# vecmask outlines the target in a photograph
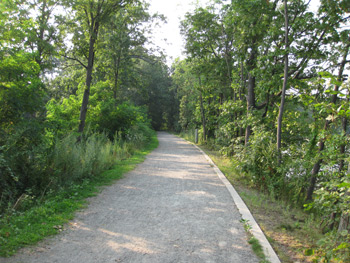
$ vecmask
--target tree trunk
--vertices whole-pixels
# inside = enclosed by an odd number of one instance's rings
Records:
[[[92,28],[89,42],[89,46],[88,63],[86,70],[86,83],[80,113],[80,122],[78,130],[78,132],[82,134],[84,130],[89,100],[91,83],[92,81],[92,74],[94,62],[95,52],[94,48],[96,40],[98,35],[99,23],[97,22],[92,21],[91,24]]]
[[[346,63],[348,54],[350,47],[350,38],[349,36],[348,41],[349,43],[347,44],[342,60],[338,76],[338,81],[343,81],[342,76]],[[340,147],[340,153],[342,157],[341,158],[339,165],[339,172],[341,172],[343,170],[344,166],[344,156],[346,148],[346,145],[344,144],[343,143]],[[345,138],[347,130],[347,118],[344,116],[342,119],[342,127],[344,135],[344,139]],[[348,91],[348,97],[347,101],[349,102],[349,99],[350,91]]]
[[[202,121],[203,133],[203,139],[205,142],[207,138],[206,129],[206,122],[204,108],[203,104],[202,91],[200,91],[200,103],[201,117]]]
[[[341,161],[340,159],[339,166],[339,172],[342,172],[344,168],[345,164],[344,158],[346,157],[344,156],[346,151],[346,144],[342,144],[340,147]],[[346,136],[347,130],[347,124],[348,122],[346,117],[343,117],[342,120],[342,126],[344,139],[344,141]],[[348,100],[349,102],[349,99]]]
[[[350,230],[350,215],[348,214],[342,213],[341,215],[339,224],[338,229],[338,233],[339,233],[344,230]],[[344,170],[345,162],[344,160],[345,156],[344,157],[346,150],[346,144],[342,144],[340,147],[340,153],[342,156],[339,165],[339,172],[341,172]],[[344,139],[344,141],[347,133],[347,125],[348,121],[346,116],[345,115],[342,119],[342,126]],[[350,164],[348,164],[348,175],[350,172]],[[347,102],[349,102],[350,90],[348,92],[348,97]],[[345,195],[350,195],[350,191],[346,191]],[[349,50],[349,46],[350,44],[348,44],[347,53]],[[345,63],[341,65],[344,67]],[[343,56],[343,62],[345,61]],[[349,43],[350,41],[350,36],[349,38]],[[345,58],[346,60],[346,55]]]
[[[198,77],[200,89],[199,92],[200,90],[200,106],[201,116],[203,131],[203,139],[205,142],[207,138],[206,123],[205,114],[203,102],[202,91],[202,87],[201,78],[200,76]]]
[[[243,93],[246,91],[244,91],[245,87],[245,80],[246,82],[244,71],[243,62],[241,62],[241,86],[239,90],[239,97],[240,101],[243,101],[244,99]],[[239,137],[243,137],[244,133],[245,132],[243,127],[239,127]],[[240,111],[239,116],[241,116],[244,114],[241,112]],[[243,145],[243,141],[242,139],[242,143]]]
[[[284,65],[284,78],[282,90],[281,101],[279,111],[277,129],[277,148],[279,156],[279,164],[281,161],[281,146],[282,126],[283,114],[284,110],[285,98],[286,91],[288,79],[288,53],[289,43],[288,38],[289,34],[288,27],[289,29],[288,12],[287,0],[284,0],[285,25],[285,47],[286,51]]]
[[[306,200],[308,201],[312,201],[312,198],[313,194],[316,184],[317,179],[317,175],[321,167],[321,166],[323,159],[321,158],[319,158],[317,162],[314,165],[311,174],[310,183],[307,192],[307,196]],[[319,142],[319,147],[318,154],[321,154],[324,149],[325,143],[325,139],[321,139]],[[331,121],[326,120],[324,130],[327,130],[329,125],[329,122]]]
[[[119,71],[120,65],[121,55],[119,52],[117,59],[115,56],[114,59],[114,81],[113,96],[116,103],[117,100],[118,85],[119,75]]]
[[[247,105],[247,118],[249,115],[253,110],[255,106],[255,77],[251,76],[251,74],[249,74],[248,79],[248,86]],[[250,125],[247,125],[245,133],[245,145],[248,145],[249,139],[252,133],[252,130]]]
[[[339,226],[338,229],[338,233],[339,233],[344,230],[350,230],[350,216],[347,214],[345,214],[343,213],[340,218]],[[346,194],[349,195],[349,193]]]
[[[47,12],[46,10],[47,4],[46,0],[45,0],[42,2],[42,6],[38,9],[41,11],[41,15],[39,21],[39,32],[38,36],[39,40],[37,46],[38,51],[37,49],[38,55],[37,53],[36,61],[38,64],[41,70],[42,70],[42,67],[43,57],[42,57],[44,49],[43,42],[44,44],[44,36],[45,26],[47,23],[49,16],[50,15],[45,13]]]

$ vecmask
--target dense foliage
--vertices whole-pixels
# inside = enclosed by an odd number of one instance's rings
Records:
[[[322,262],[348,262],[350,245],[350,211],[349,139],[349,129],[347,123],[350,116],[349,103],[349,83],[350,13],[348,1],[321,0],[319,7],[310,9],[317,1],[298,1],[232,0],[228,1],[214,1],[205,8],[197,8],[186,16],[182,23],[182,33],[186,40],[187,59],[176,62],[173,67],[173,84],[177,91],[180,105],[179,122],[182,130],[200,129],[201,140],[236,160],[237,168],[249,178],[251,184],[278,199],[284,199],[318,213],[323,217],[323,231],[328,234],[319,243],[318,260]]]
[[[0,215],[17,210],[25,210],[29,205],[44,200],[46,194],[58,192],[62,189],[82,182],[92,177],[96,177],[120,160],[130,157],[134,150],[148,142],[153,135],[153,129],[173,128],[173,108],[165,106],[169,104],[176,105],[168,70],[164,58],[147,49],[149,25],[164,18],[160,15],[149,13],[147,3],[137,0],[64,0],[60,1],[44,0],[5,0],[0,3],[0,199]]]

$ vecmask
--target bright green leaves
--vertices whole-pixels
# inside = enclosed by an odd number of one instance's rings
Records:
[[[7,54],[3,55],[0,61],[0,116],[1,128],[5,128],[16,123],[20,120],[24,113],[32,114],[34,113],[43,106],[41,99],[44,93],[43,85],[38,76],[40,69],[36,62],[33,59],[33,55],[23,52],[19,52],[11,56]]]
[[[204,58],[208,56],[212,56],[217,55],[218,50],[217,49],[221,35],[221,30],[220,26],[218,22],[219,17],[213,13],[213,10],[200,8],[196,9],[194,14],[187,14],[187,18],[182,24],[182,34],[187,38],[186,45],[186,49],[188,53],[192,57]]]

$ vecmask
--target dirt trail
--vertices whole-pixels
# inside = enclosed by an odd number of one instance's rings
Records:
[[[127,262],[168,263],[172,262],[195,263],[227,262],[234,263],[254,263],[259,261],[252,251],[246,240],[246,234],[240,221],[241,217],[228,191],[204,156],[193,146],[181,139],[166,133],[158,133],[159,147],[148,156],[146,160],[135,169],[113,185],[107,188],[98,196],[90,199],[90,205],[78,214],[64,232],[57,236],[40,243],[38,247],[23,250],[17,255],[8,259],[0,259],[0,262],[51,263],[57,262],[68,263],[80,263]]]

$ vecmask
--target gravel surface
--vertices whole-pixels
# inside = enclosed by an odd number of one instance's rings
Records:
[[[194,146],[175,136],[165,133],[158,133],[159,147],[149,155],[146,160],[135,169],[113,185],[104,189],[101,194],[89,200],[89,207],[79,212],[74,220],[66,226],[66,230],[57,236],[40,243],[37,247],[24,249],[15,256],[8,259],[0,258],[0,262],[51,263],[57,262],[68,263],[80,263],[127,262],[168,263],[172,262],[195,263],[227,262],[234,263],[258,263],[259,261],[251,249],[243,226],[240,222],[241,217],[228,191],[215,172],[212,166]]]

